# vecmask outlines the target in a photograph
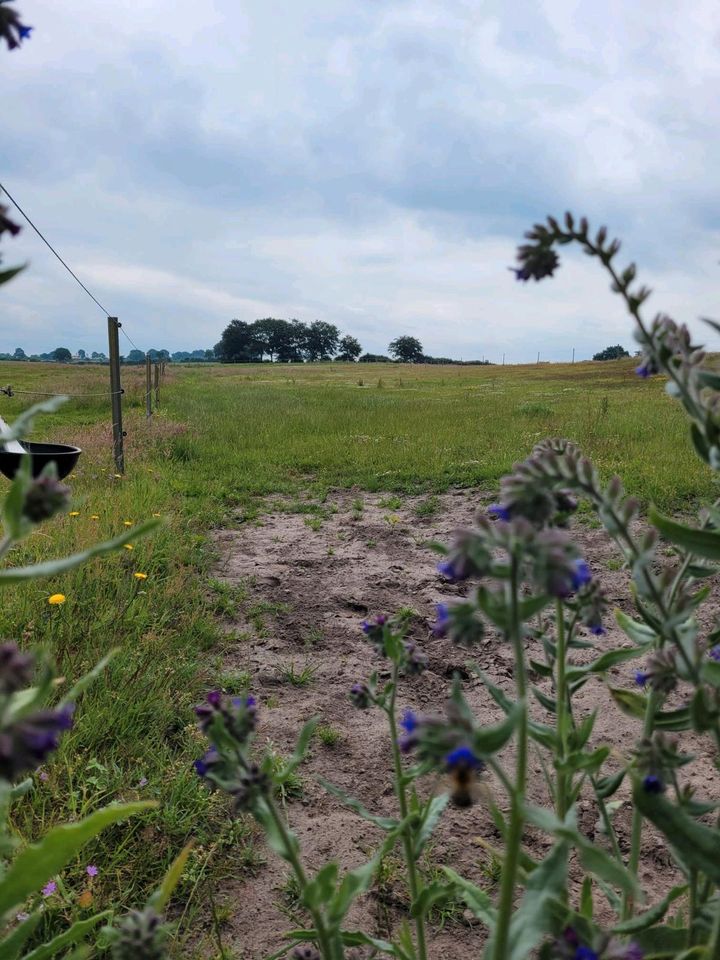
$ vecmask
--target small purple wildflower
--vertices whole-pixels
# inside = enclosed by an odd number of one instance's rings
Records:
[[[216,748],[211,746],[211,747],[203,756],[203,757],[195,761],[193,765],[196,772],[200,777],[205,777],[210,769],[220,761],[220,756]]]
[[[720,643],[711,648],[708,652],[708,656],[713,660],[720,663]]]
[[[367,635],[371,632],[373,628],[371,624],[367,620],[361,621],[361,628],[363,632]]]
[[[648,793],[657,794],[664,792],[665,786],[661,779],[657,776],[652,774],[645,777],[642,782],[643,789]]]
[[[436,603],[436,620],[432,631],[434,636],[439,638],[446,636],[450,621],[450,617],[448,605],[444,603]]]
[[[574,591],[587,584],[591,581],[592,575],[589,567],[585,560],[579,558],[575,561],[574,568],[574,572],[572,576],[572,587]]]
[[[222,697],[222,690],[215,690],[209,691],[206,697],[207,702],[213,707],[217,707],[220,705]]]
[[[651,367],[648,363],[644,363],[635,368],[635,374],[641,378],[646,379],[651,375],[652,371]]]
[[[16,914],[16,920],[21,923],[29,919],[30,915],[26,912],[20,912]]]
[[[86,867],[86,872],[89,877],[96,877],[98,874],[98,866],[91,864]]]
[[[57,883],[54,881],[49,881],[42,889],[42,893],[43,897],[48,897],[55,893],[57,889]]]
[[[372,694],[367,684],[360,682],[356,682],[351,686],[349,694],[352,704],[359,709],[366,709],[372,704]]]
[[[140,787],[144,787],[148,784],[148,780],[147,778],[143,776],[138,782],[137,786]]]
[[[649,674],[641,670],[637,670],[634,675],[634,679],[636,684],[641,687],[645,687],[646,684],[649,678]]]
[[[510,508],[501,504],[492,504],[487,509],[488,514],[499,520],[506,522],[510,522],[511,514]]]
[[[29,39],[33,28],[25,26],[20,26],[19,31],[19,36],[21,40]]]
[[[600,624],[596,624],[590,627],[591,633],[596,636],[600,636],[606,634],[606,629]]]
[[[484,765],[482,760],[475,755],[471,748],[465,745],[461,745],[449,753],[445,758],[447,769],[451,771],[461,766],[473,769],[481,769]]]
[[[43,782],[47,782],[49,780],[49,776],[47,772],[43,771],[41,771],[38,775],[39,779]]]

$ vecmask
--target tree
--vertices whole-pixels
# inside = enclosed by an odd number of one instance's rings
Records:
[[[389,357],[384,355],[378,355],[370,353],[366,353],[359,357],[359,362],[362,363],[390,363],[391,361]]]
[[[78,352],[78,357],[80,360],[84,360],[87,358],[86,351],[83,349],[79,349]]]
[[[389,345],[389,352],[398,362],[411,363],[415,363],[422,362],[423,356],[423,350],[422,345],[418,339],[410,336],[403,336],[395,339]]]
[[[145,353],[138,349],[131,349],[125,358],[125,363],[130,364],[141,364],[145,363]]]
[[[207,361],[211,361],[215,359],[215,354],[213,349],[206,349],[204,352],[205,358]]]
[[[306,358],[310,361],[327,360],[333,356],[338,349],[339,333],[337,327],[332,324],[321,321],[314,321],[307,329],[304,350]]]
[[[358,340],[350,335],[345,335],[338,343],[339,352],[336,359],[340,361],[346,361],[355,362],[362,352],[362,348]]]
[[[221,339],[215,347],[215,354],[221,361],[227,363],[250,362],[256,362],[262,359],[263,346],[259,341],[254,330],[255,324],[249,324],[238,319],[233,319],[223,332]]]
[[[58,347],[51,353],[51,358],[57,362],[67,363],[72,361],[72,355],[69,349],[65,347]]]
[[[16,360],[26,360],[27,358],[25,352],[22,348],[18,347],[14,350],[13,359]]]
[[[609,346],[594,355],[592,359],[595,361],[599,361],[614,360],[631,356],[626,349],[619,345]]]

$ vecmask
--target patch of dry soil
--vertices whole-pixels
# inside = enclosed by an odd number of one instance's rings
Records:
[[[383,497],[351,491],[332,493],[324,506],[333,511],[316,530],[307,524],[309,515],[280,509],[263,517],[261,525],[246,524],[216,533],[220,561],[214,575],[230,584],[247,584],[253,600],[281,606],[259,629],[250,622],[228,623],[229,642],[226,668],[251,671],[253,692],[260,702],[258,743],[269,740],[287,756],[304,721],[317,714],[342,735],[332,748],[314,740],[310,757],[301,768],[304,784],[303,797],[287,803],[288,820],[301,842],[305,862],[312,871],[331,858],[350,869],[366,861],[378,842],[380,832],[329,796],[315,780],[320,775],[357,797],[375,814],[396,815],[388,734],[380,712],[355,710],[348,702],[349,686],[382,665],[359,628],[363,616],[410,607],[417,611],[412,632],[430,658],[427,672],[403,681],[399,704],[423,712],[442,711],[455,670],[465,677],[466,696],[480,722],[495,723],[502,716],[479,679],[465,669],[471,658],[501,687],[513,695],[513,659],[509,647],[492,631],[471,654],[431,635],[435,603],[461,597],[464,587],[449,585],[436,572],[437,557],[427,543],[447,540],[453,530],[470,524],[475,510],[486,500],[479,492],[463,490],[441,495],[437,514],[424,520],[415,515],[421,499],[406,497],[398,510],[382,505]],[[223,891],[237,907],[223,934],[224,943],[242,960],[259,960],[282,947],[282,933],[296,924],[281,910],[288,868],[271,851],[256,877],[238,879]],[[449,807],[428,850],[427,865],[447,864],[493,893],[495,880],[490,856],[480,841],[498,844],[498,833],[481,798],[468,811]],[[612,743],[618,754],[628,754],[639,733],[638,724],[617,711],[600,679],[593,679],[576,695],[577,716],[599,710],[591,744]],[[383,937],[398,926],[404,908],[402,876],[391,862],[381,884],[356,905],[346,924],[349,929],[366,928]],[[627,571],[616,571],[618,552],[603,531],[579,526],[574,533],[595,575],[601,579],[612,605],[630,611]],[[460,960],[478,956],[485,933],[461,907],[432,928],[430,954],[433,960]],[[640,877],[652,901],[677,879],[671,858],[657,835],[647,832]],[[701,796],[716,796],[719,778],[703,742],[685,778],[698,784]],[[547,802],[541,765],[534,749],[531,753],[530,790],[533,802]],[[616,796],[625,802],[615,817],[621,847],[627,852],[631,810],[624,787]],[[597,814],[588,798],[579,801],[579,826],[594,839]],[[600,650],[629,643],[608,616],[608,633],[596,644]],[[289,685],[282,673],[293,666],[297,673],[307,666],[315,672],[308,686]],[[624,664],[609,672],[614,685],[631,687],[635,664]],[[550,846],[547,838],[529,829],[525,838],[528,850],[539,856]],[[499,784],[490,775],[485,788],[493,791],[502,809],[508,807]],[[537,719],[549,720],[539,703],[533,705]],[[536,686],[550,693],[548,682],[535,677]],[[359,496],[365,504],[361,513],[352,507]],[[578,663],[593,654],[577,650]],[[426,784],[426,789],[443,790],[443,784]],[[512,763],[512,747],[502,758]],[[530,654],[542,661],[539,648]]]

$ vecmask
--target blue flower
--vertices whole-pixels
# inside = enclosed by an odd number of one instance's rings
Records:
[[[458,575],[458,573],[455,567],[451,561],[443,561],[437,564],[437,571],[443,576],[452,582],[456,582],[461,579]]]
[[[464,766],[473,769],[478,769],[484,766],[482,760],[475,755],[471,748],[465,745],[461,745],[449,753],[445,759],[448,770],[452,770],[458,767]]]
[[[372,631],[373,627],[368,621],[365,620],[361,622],[361,628],[363,632],[367,635]]]
[[[647,793],[658,794],[664,792],[665,786],[662,780],[657,775],[648,775],[643,779],[642,784],[643,788]]]
[[[21,25],[19,27],[19,36],[21,40],[29,39],[33,28]]]
[[[200,777],[205,777],[210,769],[220,761],[220,755],[215,747],[211,746],[209,750],[199,759],[194,761],[193,765],[196,772]]]
[[[715,661],[720,662],[720,643],[711,648],[708,652],[710,658]]]
[[[487,509],[488,514],[495,517],[496,519],[508,522],[511,516],[510,508],[499,504],[492,504]]]
[[[585,946],[580,946],[574,951],[573,960],[599,960],[599,955],[589,947]]]
[[[444,603],[436,603],[436,621],[433,627],[433,634],[437,637],[442,637],[446,635],[450,622],[449,607]]]
[[[605,628],[601,624],[596,624],[590,627],[591,633],[596,636],[600,636],[605,634],[606,632]]]
[[[589,567],[585,560],[579,558],[575,561],[574,568],[574,572],[572,576],[572,587],[574,592],[591,581],[592,575]]]
[[[419,722],[416,714],[411,709],[406,709],[400,722],[400,726],[409,734],[416,730]]]
[[[635,368],[635,374],[644,379],[648,378],[653,372],[650,365],[647,362],[642,364]]]
[[[646,684],[649,678],[649,674],[641,670],[637,670],[634,675],[634,679],[636,684],[641,687],[645,687]]]

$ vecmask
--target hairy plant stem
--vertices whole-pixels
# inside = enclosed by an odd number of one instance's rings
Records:
[[[710,943],[710,948],[707,954],[708,960],[720,960],[720,903],[716,907],[716,912],[714,920],[712,936]]]
[[[631,833],[631,846],[627,869],[636,877],[639,863],[642,832],[643,816],[635,806],[633,810]],[[643,727],[642,738],[649,738],[653,731],[658,700],[656,692],[651,690],[647,699]],[[623,900],[622,920],[630,919],[634,911],[634,899],[631,893],[625,893]]]
[[[517,697],[523,708],[518,727],[515,783],[511,797],[511,808],[506,851],[499,902],[495,940],[494,960],[506,960],[508,953],[509,927],[513,911],[517,872],[524,822],[524,804],[527,774],[528,721],[526,701],[527,685],[525,655],[522,639],[518,600],[518,559],[515,555],[511,559],[511,568],[506,595],[508,600],[509,618],[507,637],[513,646]]]
[[[401,820],[406,820],[408,813],[408,805],[405,787],[405,778],[399,746],[396,713],[396,701],[398,685],[399,666],[396,662],[393,667],[392,682],[392,691],[386,711],[389,723],[395,774],[395,790],[400,810]],[[415,903],[422,889],[422,884],[417,871],[412,840],[407,828],[403,832],[402,839],[411,901]],[[419,912],[415,920],[416,940],[417,951],[419,960],[427,960],[427,953],[424,915]]]
[[[568,703],[566,673],[566,663],[567,653],[563,601],[558,599],[556,603],[556,627],[557,633],[556,656],[556,725],[559,748],[559,753],[556,760],[557,766],[556,791],[556,809],[558,818],[563,821],[567,813],[568,803],[568,776],[566,766],[568,751],[567,737],[568,715],[567,707]]]
[[[297,853],[285,821],[272,799],[268,797],[266,801],[269,812],[278,831],[282,838],[285,849],[285,855],[292,868],[301,891],[305,890],[308,882],[304,869]],[[340,945],[332,942],[325,924],[325,920],[320,910],[307,906],[317,932],[318,946],[323,960],[342,960],[343,954]]]

